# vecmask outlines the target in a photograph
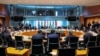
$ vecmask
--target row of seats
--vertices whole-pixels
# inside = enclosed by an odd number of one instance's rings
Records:
[[[76,49],[74,48],[68,48],[64,49],[58,49],[58,56],[76,56]],[[85,55],[88,56],[100,56],[100,47],[91,47],[87,48],[88,50],[87,54]]]
[[[43,39],[34,39],[32,40],[32,45],[31,45],[32,46],[32,53],[33,55],[36,54],[37,55],[37,54],[45,54],[47,51],[48,53],[51,52],[52,49],[58,49],[61,48],[60,41],[59,41],[59,38],[49,38],[47,39],[47,43],[45,47],[44,43],[43,43]],[[88,47],[95,47],[96,45],[92,45],[90,43],[96,43],[97,42],[97,40],[99,41],[99,39],[98,40],[99,36],[96,36],[94,37],[92,36],[92,37],[88,37],[87,39],[85,38],[83,42],[85,44],[88,46],[87,49]],[[73,38],[69,38],[69,41],[67,41],[67,43],[64,44],[69,46],[70,48],[74,48],[75,49],[77,48],[77,45],[78,45],[77,43],[80,43],[78,42],[78,38],[73,37]],[[21,36],[16,36],[16,38],[15,38],[15,46],[17,49],[23,49],[24,48],[24,44],[22,40],[22,37]],[[6,39],[1,36],[0,39],[2,40],[0,42],[3,42],[3,45],[7,45],[3,41],[5,41],[7,44]],[[98,42],[99,43],[99,42]],[[89,46],[88,45],[89,45]],[[74,47],[75,47],[75,48]]]
[[[58,56],[76,56],[76,49],[74,48],[69,48],[63,49],[59,48],[58,51]],[[88,51],[86,55],[89,56],[100,56],[100,52],[99,54],[100,50],[100,47],[91,47],[87,48],[88,50]],[[4,47],[0,48],[0,56],[7,56],[6,53],[5,49],[6,51],[6,48],[2,48]],[[43,55],[41,56],[45,56],[47,55]],[[37,47],[39,48],[41,47]],[[38,49],[38,50],[39,50],[40,49]]]

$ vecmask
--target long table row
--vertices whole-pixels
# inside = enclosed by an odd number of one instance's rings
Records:
[[[20,31],[16,32],[16,35],[12,36],[12,39],[15,39],[15,36],[22,36],[23,37],[23,41],[25,41],[30,42],[33,35],[37,34],[37,31],[39,30],[28,30],[26,31]],[[84,34],[84,32],[83,31],[75,30],[77,31],[73,30],[73,35],[75,35],[77,37],[82,38]],[[69,35],[69,30],[68,30],[62,29],[64,30],[56,30],[59,34],[60,32],[60,37],[62,37],[61,34],[64,33],[66,37]],[[51,32],[49,31],[51,30],[42,30],[45,34],[45,38],[47,38],[47,33]]]

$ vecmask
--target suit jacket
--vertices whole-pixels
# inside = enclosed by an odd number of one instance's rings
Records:
[[[58,34],[54,33],[53,34],[49,34],[48,37],[49,38],[58,38],[60,36]]]
[[[84,36],[84,38],[88,38],[94,35],[90,34],[92,33],[87,32]]]
[[[70,36],[67,36],[65,43],[69,43],[67,42],[71,39],[69,38],[73,38],[76,37],[77,39],[77,37],[73,35],[68,35]]]
[[[6,33],[5,33],[2,35],[5,39],[6,37],[7,42],[9,42],[13,41],[10,34]]]
[[[42,34],[37,34],[33,36],[32,39],[44,39],[45,36]]]

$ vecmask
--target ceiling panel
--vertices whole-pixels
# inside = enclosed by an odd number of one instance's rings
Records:
[[[42,5],[78,5],[89,6],[96,5],[100,5],[100,0],[0,0],[0,4],[29,4]]]

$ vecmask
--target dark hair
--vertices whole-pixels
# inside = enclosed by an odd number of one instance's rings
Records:
[[[40,30],[38,30],[38,33],[42,33],[42,31]]]
[[[51,33],[55,33],[55,30],[51,30]]]

